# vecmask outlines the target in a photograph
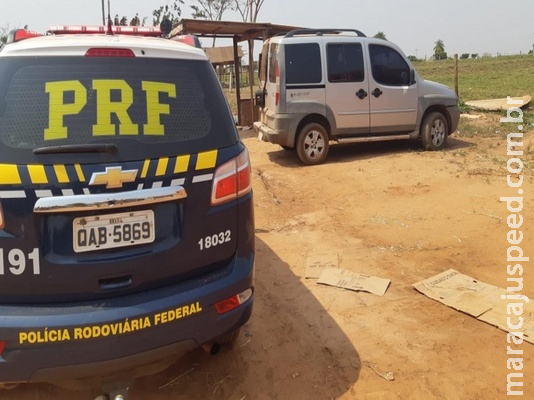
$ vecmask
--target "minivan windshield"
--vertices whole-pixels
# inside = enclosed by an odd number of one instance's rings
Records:
[[[35,149],[51,147],[69,147],[75,150],[88,144],[109,146],[116,149],[121,158],[133,159],[205,151],[206,147],[219,148],[230,146],[238,142],[235,124],[209,61],[146,58],[100,57],[13,57],[0,60],[0,153],[2,162],[30,162]]]

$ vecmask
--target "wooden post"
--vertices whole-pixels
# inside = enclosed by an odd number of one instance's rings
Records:
[[[240,85],[241,87],[240,80],[240,62],[238,54],[238,40],[237,36],[234,36],[233,41],[234,58],[235,74],[236,99],[237,101],[238,123],[241,127],[242,118],[241,111],[241,100]]]
[[[252,124],[255,120],[254,115],[254,85],[255,81],[254,72],[254,58],[253,51],[254,47],[253,42],[254,44],[254,39],[248,39],[249,55],[249,77],[250,99],[250,112]]]
[[[459,78],[459,65],[458,54],[454,54],[455,68],[455,77],[454,81],[455,85],[455,92],[458,97],[459,95],[459,82],[458,84]]]

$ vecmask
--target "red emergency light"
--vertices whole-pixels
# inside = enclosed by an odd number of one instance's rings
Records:
[[[30,31],[25,29],[15,29],[11,31],[10,31],[7,38],[6,43],[11,43],[35,37],[43,36],[42,34],[34,31]]]
[[[69,25],[56,25],[49,28],[48,32],[55,34],[106,34],[109,28],[103,26]],[[161,29],[157,27],[137,26],[110,26],[112,34],[140,36],[158,37],[162,36]]]

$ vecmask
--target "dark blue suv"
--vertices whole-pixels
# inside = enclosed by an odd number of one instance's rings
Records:
[[[104,33],[102,28],[77,27],[84,33],[40,36],[20,30],[13,33],[10,41],[0,50],[0,385],[25,382],[52,382],[96,378],[103,382],[145,374],[149,366],[163,367],[175,361],[178,355],[197,346],[232,342],[251,314],[253,301],[254,231],[250,162],[213,69],[202,50],[167,39]]]

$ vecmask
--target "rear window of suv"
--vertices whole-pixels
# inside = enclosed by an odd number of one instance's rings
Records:
[[[233,120],[211,65],[206,61],[146,58],[55,57],[20,58],[0,59],[0,153],[2,162],[29,162],[33,156],[33,150],[41,147],[101,143],[116,145],[123,159],[157,157],[166,154],[195,153],[211,148],[220,148],[234,145],[238,140]]]

